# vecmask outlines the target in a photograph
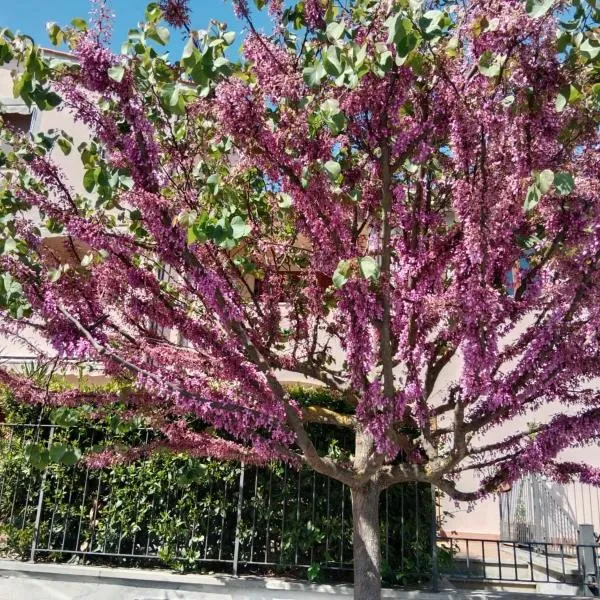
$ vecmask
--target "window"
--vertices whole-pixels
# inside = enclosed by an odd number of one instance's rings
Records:
[[[0,114],[2,121],[2,128],[6,127],[18,133],[26,133],[32,131],[37,111],[31,109],[24,103],[20,100],[12,98],[0,98]],[[5,152],[10,150],[10,146],[5,142],[0,139],[0,150]]]

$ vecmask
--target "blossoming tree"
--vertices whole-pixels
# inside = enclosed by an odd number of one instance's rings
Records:
[[[201,455],[260,462],[275,458],[306,465],[349,486],[352,492],[356,599],[380,597],[378,501],[382,489],[399,482],[429,482],[456,500],[474,501],[531,472],[599,484],[599,470],[561,460],[561,450],[590,441],[600,433],[600,393],[592,385],[600,370],[600,174],[597,4],[583,0],[489,0],[457,2],[410,0],[307,0],[297,3],[256,0],[257,8],[269,7],[273,31],[259,33],[246,1],[234,3],[245,32],[240,60],[232,50],[235,36],[224,24],[212,22],[208,31],[192,29],[186,0],[171,0],[147,6],[146,17],[116,55],[106,46],[106,11],[101,4],[90,26],[76,18],[69,27],[48,24],[52,42],[69,45],[78,61],[49,59],[29,38],[1,31],[0,62],[16,61],[14,94],[41,110],[67,110],[89,128],[91,139],[76,148],[66,132],[50,131],[28,138],[5,126],[3,136],[13,146],[2,153],[0,308],[4,334],[25,337],[34,329],[47,340],[58,357],[101,362],[106,373],[134,381],[129,406],[163,431],[166,444]],[[356,440],[354,454],[346,461],[317,453],[305,426],[314,422],[352,429]],[[80,397],[77,391],[51,393],[5,369],[0,377],[27,401],[67,405],[118,401],[109,395]],[[344,408],[295,406],[280,381],[286,371],[332,389]],[[561,403],[562,413],[528,428],[515,427],[501,441],[485,442],[488,433],[552,403]],[[81,182],[67,181],[53,156],[78,151],[85,172]],[[172,29],[183,31],[186,46],[178,62],[162,51]],[[64,236],[68,247],[59,258],[45,246],[41,227]],[[461,490],[459,477],[465,469],[481,474],[478,489]],[[453,365],[456,376],[442,376]]]

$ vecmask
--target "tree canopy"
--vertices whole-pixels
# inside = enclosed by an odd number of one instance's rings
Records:
[[[212,456],[260,462],[276,458],[305,463],[360,492],[404,481],[430,482],[454,498],[472,501],[529,472],[599,483],[598,469],[560,460],[561,451],[599,435],[600,394],[592,383],[599,373],[600,212],[598,114],[600,108],[598,10],[595,1],[493,0],[456,2],[408,0],[327,0],[234,2],[244,34],[240,59],[235,58],[235,33],[215,20],[206,31],[192,28],[187,1],[171,0],[150,6],[117,55],[106,46],[110,24],[101,3],[90,25],[78,19],[65,28],[49,23],[51,41],[68,44],[77,60],[50,58],[28,38],[1,31],[0,62],[16,61],[14,94],[41,110],[66,110],[89,128],[91,139],[75,148],[68,132],[46,131],[29,138],[5,127],[3,135],[13,146],[3,154],[0,308],[4,333],[19,336],[27,325],[43,334],[59,357],[101,362],[107,374],[132,380],[131,408],[161,427],[170,445]],[[355,455],[341,459],[318,454],[305,427],[312,420],[356,431]],[[280,381],[283,370],[328,387],[340,400],[338,408],[296,405]],[[487,444],[483,435],[553,402],[565,407],[560,415]],[[18,387],[28,402],[77,403],[76,393],[52,394],[4,369],[1,380]],[[81,182],[68,182],[53,158],[56,152],[80,154],[84,174]],[[44,243],[44,230],[64,234],[70,259],[52,259]],[[172,30],[181,30],[188,41],[178,62],[163,50]],[[465,469],[482,473],[478,490],[461,490],[455,481]],[[274,29],[264,34],[254,26],[253,9],[269,9]],[[98,396],[98,404],[117,400]]]

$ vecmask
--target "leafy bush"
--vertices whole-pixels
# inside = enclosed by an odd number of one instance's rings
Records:
[[[14,557],[29,558],[33,538],[40,488],[43,492],[40,523],[36,541],[37,557],[58,561],[80,556],[87,560],[100,556],[114,564],[141,563],[152,558],[176,570],[193,570],[234,560],[241,468],[239,464],[196,459],[159,450],[149,457],[99,470],[88,469],[78,461],[83,453],[109,445],[140,445],[153,439],[156,434],[139,423],[122,420],[117,409],[97,421],[90,421],[86,407],[42,412],[14,405],[7,393],[1,403],[8,424],[0,425],[0,553]],[[239,565],[248,570],[297,572],[317,581],[351,568],[352,552],[351,500],[348,487],[307,470],[297,470],[276,462],[264,468],[245,467],[239,527]],[[431,497],[429,487],[410,484],[389,489],[381,498],[381,529],[385,579],[391,583],[407,584],[426,579],[430,568],[431,543],[430,539]],[[352,452],[343,431],[314,427],[317,443],[333,452]],[[293,390],[298,402],[334,406],[339,410],[338,400],[325,398],[320,391]]]

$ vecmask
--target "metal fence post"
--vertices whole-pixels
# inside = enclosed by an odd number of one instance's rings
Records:
[[[30,555],[30,562],[35,562],[35,556],[39,533],[42,512],[43,508],[44,490],[45,483],[48,471],[48,466],[46,466],[43,472],[40,484],[40,489],[38,497],[38,501],[36,511],[36,515],[32,539]],[[50,430],[48,442],[48,449],[51,448],[54,430],[54,427],[51,427]]]
[[[233,568],[233,575],[238,576],[239,551],[240,541],[240,534],[242,513],[243,499],[244,482],[245,466],[243,462],[241,464],[238,499],[237,510],[237,514],[234,545]]]
[[[439,592],[439,574],[438,559],[437,536],[437,523],[436,506],[437,502],[436,495],[436,488],[432,483],[430,487],[431,493],[432,512],[431,519],[431,549],[432,555],[431,578],[431,583],[432,591],[435,593]]]

